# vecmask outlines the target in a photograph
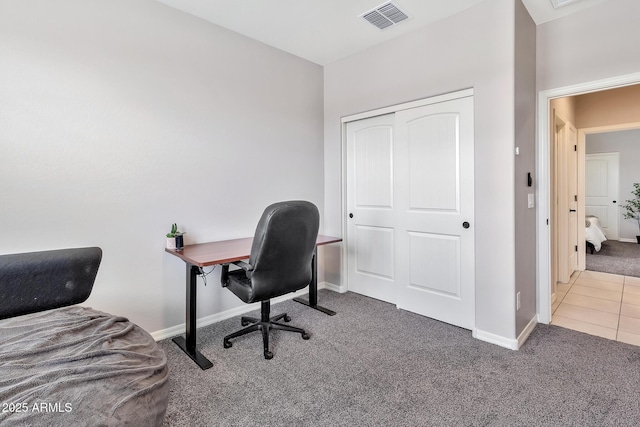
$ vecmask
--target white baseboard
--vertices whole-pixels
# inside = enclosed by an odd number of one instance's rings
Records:
[[[246,304],[218,313],[197,319],[195,327],[200,328],[206,326],[237,316],[239,316],[260,308],[260,302],[250,304]],[[183,334],[186,328],[186,324],[182,323],[178,325],[151,333],[150,335],[157,341],[177,336]],[[300,290],[271,300],[274,304],[302,296],[308,293],[308,287]],[[343,293],[341,287],[327,282],[322,282],[318,284],[318,290],[326,288],[330,290]]]
[[[524,343],[534,329],[537,324],[537,318],[534,316],[527,325],[517,339],[512,339],[476,329],[473,330],[473,337],[480,340],[506,348],[514,350],[518,350]]]
[[[637,243],[637,239],[633,240],[635,239],[623,238],[619,238],[618,241],[622,242],[633,243]]]
[[[318,285],[318,289],[326,288],[327,289],[337,293],[346,293],[347,291],[346,286],[344,285],[336,285],[332,283],[326,282],[322,282],[322,283]]]
[[[518,340],[518,349],[521,348],[524,343],[529,336],[532,332],[537,324],[537,318],[538,317],[534,316],[527,325],[518,337],[517,342]]]
[[[484,331],[475,328],[472,332],[473,337],[480,340],[506,348],[514,350],[518,350],[518,340],[504,337]]]

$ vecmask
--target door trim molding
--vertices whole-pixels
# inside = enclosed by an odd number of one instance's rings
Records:
[[[448,101],[472,96],[474,95],[473,88],[469,88],[445,94],[435,96],[418,100],[390,106],[364,112],[342,117],[341,120],[344,129],[344,124],[350,122],[369,118],[382,115],[419,107]],[[343,146],[344,144],[344,131],[343,132]]]
[[[536,155],[538,183],[536,190],[538,202],[536,212],[537,235],[536,239],[537,251],[536,263],[537,271],[537,322],[547,324],[551,322],[551,311],[550,228],[546,221],[550,218],[550,140],[549,136],[550,116],[550,101],[555,98],[578,95],[593,92],[627,86],[640,83],[640,72],[626,75],[619,76],[542,91],[538,93],[537,139],[536,148]]]

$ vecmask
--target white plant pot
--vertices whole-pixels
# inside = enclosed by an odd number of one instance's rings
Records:
[[[166,248],[175,250],[176,248],[176,244],[175,237],[167,237],[166,240]]]

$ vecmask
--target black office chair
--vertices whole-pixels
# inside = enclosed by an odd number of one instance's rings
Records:
[[[269,330],[274,329],[300,333],[306,341],[310,336],[302,329],[276,322],[282,319],[288,323],[291,319],[286,313],[270,318],[270,299],[301,289],[310,284],[312,277],[312,264],[319,225],[319,212],[314,204],[304,201],[289,201],[272,204],[266,208],[257,226],[248,263],[241,261],[233,263],[241,268],[230,272],[228,264],[222,266],[221,283],[247,304],[261,300],[261,318],[241,317],[242,326],[251,325],[224,338],[223,342],[224,348],[230,348],[233,344],[229,340],[257,330],[262,330],[265,359],[271,359],[273,354],[269,349]]]

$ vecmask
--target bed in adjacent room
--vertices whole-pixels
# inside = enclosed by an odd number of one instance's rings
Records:
[[[598,217],[594,216],[586,216],[585,221],[585,238],[587,242],[587,248],[593,253],[594,251],[599,252],[602,246],[602,242],[607,240],[606,236],[601,227],[599,221]]]

